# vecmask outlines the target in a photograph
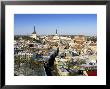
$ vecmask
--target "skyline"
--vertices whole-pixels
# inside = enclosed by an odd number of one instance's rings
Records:
[[[59,35],[96,35],[97,33],[97,15],[95,14],[15,14],[14,17],[14,34],[17,35],[31,35],[34,30],[34,25],[35,27],[36,33],[39,35],[54,35],[56,31],[57,28],[57,30]]]

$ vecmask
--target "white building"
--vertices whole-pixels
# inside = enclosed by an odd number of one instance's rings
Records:
[[[35,30],[35,25],[34,27],[34,31],[30,37],[38,40],[40,39],[38,38]]]
[[[60,40],[58,33],[57,35],[57,30],[56,28],[56,33],[53,37],[53,42],[59,42],[59,38]]]

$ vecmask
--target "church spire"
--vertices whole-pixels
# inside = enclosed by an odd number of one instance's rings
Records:
[[[31,34],[36,34],[35,27],[34,25],[34,32]]]
[[[36,32],[35,29],[35,25],[34,28],[34,32]]]
[[[57,33],[57,28],[56,30],[56,35]]]

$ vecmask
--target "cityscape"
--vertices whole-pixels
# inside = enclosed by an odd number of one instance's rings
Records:
[[[16,29],[19,24],[23,25],[21,28],[27,24],[27,19],[30,18],[26,15],[25,15],[19,14],[15,15],[15,24],[14,43],[14,76],[97,76],[97,37],[95,32],[93,29],[93,33],[96,35],[86,34],[82,33],[85,31],[89,31],[89,29],[87,28],[88,30],[83,30],[83,26],[82,28],[81,26],[82,30],[77,30],[76,34],[72,32],[75,30],[71,27],[76,27],[68,23],[73,21],[72,18],[76,16],[78,16],[73,14],[71,16],[65,15],[66,16],[60,14],[54,15],[53,14],[49,16],[50,15],[35,15],[37,19],[37,20],[33,17],[30,15],[29,15],[31,19],[34,18],[33,21],[35,20],[38,25],[38,21],[40,25],[40,21],[42,22],[42,27],[46,28],[45,29],[45,32],[43,30],[38,29],[36,25],[34,24],[30,30],[21,30],[21,33],[20,30]],[[94,21],[88,20],[90,18],[89,16],[97,16],[95,15],[87,15],[87,16],[83,15],[79,15],[80,17],[81,18],[76,18],[76,21],[80,20],[80,23],[82,23],[81,20],[82,18],[86,18],[85,20],[87,19],[88,26],[84,26],[86,27],[89,27],[89,22],[92,29],[92,22],[94,22],[96,21],[96,17]],[[62,19],[65,20],[66,18],[65,25],[66,23],[65,28],[68,26],[73,29],[74,30],[62,30],[61,32],[60,28],[58,28],[64,26],[64,22],[60,22]],[[63,24],[58,27],[57,29],[53,24],[55,24],[54,20],[57,20],[56,21],[56,23],[61,24],[59,23]],[[18,20],[19,20],[21,20],[21,16],[23,16],[25,24],[23,24],[23,22],[18,23]],[[46,23],[46,27],[44,27],[43,22],[45,22],[46,19],[50,20]],[[49,27],[50,26],[51,29],[54,28],[53,30],[47,30]],[[96,28],[96,24],[95,23],[94,28]],[[43,16],[43,21],[42,18],[39,18]],[[58,19],[56,19],[55,17],[58,17]],[[69,17],[71,19],[68,21]],[[52,24],[51,20],[54,22]],[[18,18],[20,15],[20,18],[18,19]],[[53,19],[53,17],[55,18],[55,19]],[[42,34],[43,32],[45,33],[43,34]],[[26,21],[25,19],[26,16]],[[16,32],[19,31],[18,33]],[[40,31],[42,32],[41,34]]]

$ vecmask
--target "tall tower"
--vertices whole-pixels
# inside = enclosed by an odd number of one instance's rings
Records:
[[[34,32],[31,34],[36,34],[35,27],[34,25]]]
[[[35,32],[35,27],[34,25],[34,30],[31,37],[35,39],[37,39],[36,30]]]
[[[56,36],[57,34],[57,28],[56,30]]]

